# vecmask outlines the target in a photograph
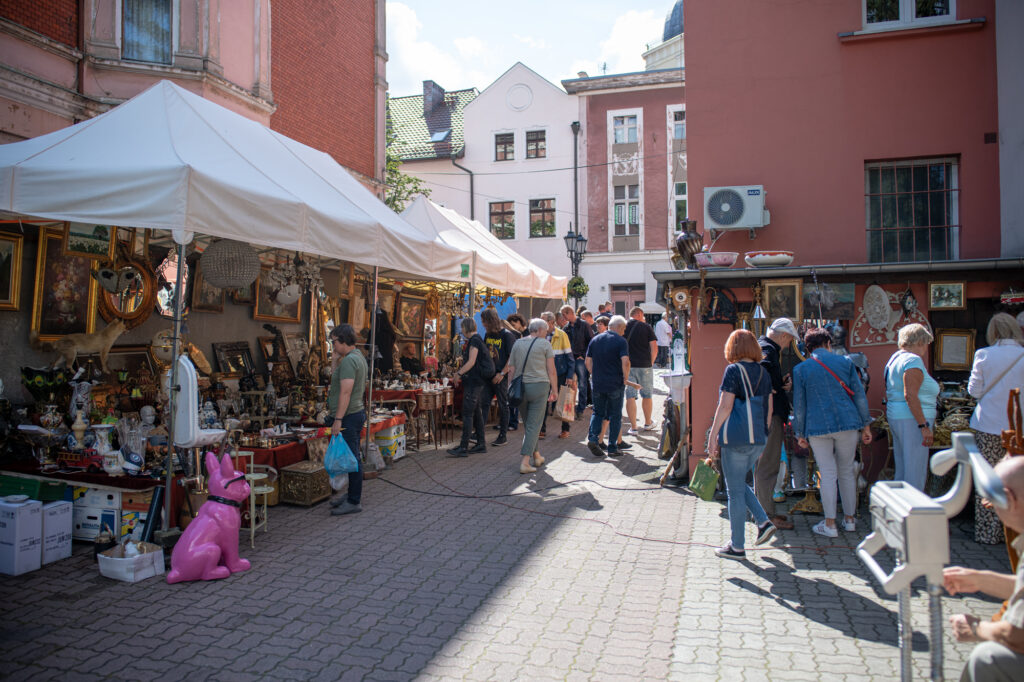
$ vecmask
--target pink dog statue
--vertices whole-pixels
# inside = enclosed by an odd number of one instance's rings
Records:
[[[250,562],[239,557],[239,534],[241,522],[241,502],[249,498],[250,488],[242,473],[235,470],[230,456],[225,453],[220,464],[213,452],[206,452],[209,497],[200,509],[196,518],[190,523],[173,549],[171,560],[171,569],[167,576],[167,583],[227,578],[231,573],[249,570]]]

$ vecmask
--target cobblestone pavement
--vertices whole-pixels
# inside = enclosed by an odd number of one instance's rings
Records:
[[[894,599],[879,592],[851,549],[862,533],[826,540],[809,532],[815,518],[797,518],[797,527],[742,563],[723,561],[711,553],[729,534],[723,503],[705,503],[679,489],[657,489],[656,433],[628,439],[639,444],[621,459],[596,460],[585,449],[585,425],[575,424],[570,440],[556,439],[556,426],[541,446],[548,463],[534,475],[519,475],[518,441],[466,459],[452,460],[430,450],[413,454],[364,488],[364,513],[331,518],[328,506],[271,508],[269,533],[258,535],[256,549],[242,548],[253,569],[218,582],[167,585],[161,578],[128,585],[100,577],[84,544],[74,557],[18,578],[0,577],[0,677],[7,679],[208,679],[439,680],[832,679],[895,679],[898,675]],[[954,562],[1006,571],[1002,549],[975,545],[955,521],[951,530]],[[922,678],[928,674],[926,601],[921,589],[915,593],[915,673]],[[943,599],[945,612],[993,613],[997,604],[973,597]],[[955,680],[970,648],[945,638],[946,676]]]

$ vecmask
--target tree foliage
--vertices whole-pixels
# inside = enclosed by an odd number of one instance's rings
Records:
[[[401,149],[404,144],[398,137],[389,124],[386,133],[386,155],[385,178],[386,190],[384,202],[393,210],[399,213],[404,210],[408,202],[417,195],[429,196],[431,190],[424,186],[424,180],[401,171]]]

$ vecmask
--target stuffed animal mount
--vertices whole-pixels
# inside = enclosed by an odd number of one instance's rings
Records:
[[[230,455],[225,453],[220,463],[214,453],[208,451],[205,456],[208,479],[209,495],[195,519],[188,525],[172,552],[171,569],[167,576],[167,583],[174,583],[188,581],[221,579],[250,568],[250,562],[239,557],[239,534],[241,523],[241,503],[249,498],[250,488],[242,472],[235,471]]]
[[[34,331],[30,332],[30,343],[33,349],[39,352],[55,352],[59,355],[50,366],[54,368],[63,361],[64,366],[70,368],[79,356],[98,354],[100,358],[101,366],[104,373],[109,371],[107,363],[108,354],[115,341],[123,334],[126,328],[124,321],[119,319],[112,322],[101,331],[90,334],[80,333],[68,334],[51,343],[40,342],[38,332]]]

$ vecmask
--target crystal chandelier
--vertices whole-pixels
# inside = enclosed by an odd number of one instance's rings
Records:
[[[286,304],[294,302],[304,293],[315,290],[324,286],[319,263],[308,263],[301,258],[300,254],[296,252],[294,259],[286,259],[282,262],[276,264],[267,274],[267,281],[270,289],[277,292],[276,299],[281,303]]]

